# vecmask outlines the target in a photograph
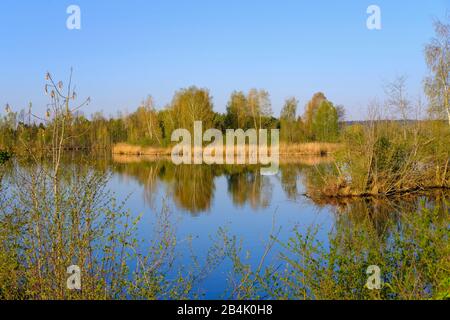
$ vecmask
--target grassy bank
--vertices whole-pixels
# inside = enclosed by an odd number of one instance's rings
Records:
[[[145,162],[150,162],[148,163],[163,161],[167,161],[171,162],[171,155],[135,155],[117,154],[113,154],[112,158],[115,163],[124,164],[131,164]],[[333,163],[333,156],[307,155],[302,155],[304,156],[288,157],[281,157],[279,162],[281,165],[286,164],[295,164],[311,166],[316,166],[314,165]]]
[[[450,189],[450,149],[447,142],[450,137],[450,130],[446,124],[441,122],[424,121],[408,125],[388,121],[374,123],[367,126],[356,125],[347,127],[342,137],[343,148],[335,154],[335,160],[332,166],[318,169],[318,177],[308,186],[310,196],[315,198],[374,197],[380,196],[385,197],[424,192],[435,189]]]
[[[171,154],[171,149],[169,148],[151,147],[146,147],[135,145],[124,143],[118,143],[113,146],[112,150],[112,154],[127,155],[153,155],[157,156],[158,155],[162,156]]]
[[[296,156],[309,155],[320,156],[332,154],[336,152],[341,148],[341,144],[335,143],[313,142],[307,143],[288,144],[282,143],[279,150],[280,156]],[[156,147],[146,147],[122,143],[118,143],[113,146],[112,153],[118,155],[141,155],[160,156],[171,155],[171,147],[164,148]],[[224,147],[224,154],[231,152],[237,153],[238,149],[230,150]],[[245,152],[248,153],[248,146],[245,147]]]

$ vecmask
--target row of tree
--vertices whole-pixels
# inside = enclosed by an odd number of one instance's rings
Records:
[[[338,137],[339,122],[343,117],[343,108],[334,106],[322,93],[316,93],[307,104],[303,117],[298,116],[298,101],[294,98],[287,99],[281,113],[280,118],[274,118],[268,91],[252,89],[246,94],[241,91],[232,92],[225,114],[214,112],[212,98],[207,89],[190,87],[176,92],[170,104],[159,111],[155,106],[152,97],[148,96],[132,114],[121,114],[107,118],[100,112],[95,113],[88,119],[82,112],[76,112],[66,117],[66,135],[65,147],[69,149],[107,149],[116,143],[123,142],[136,145],[165,147],[171,144],[171,133],[178,128],[185,128],[192,131],[194,121],[203,121],[203,128],[216,128],[225,133],[225,129],[280,129],[281,142],[294,143],[310,141],[336,141]],[[5,117],[0,118],[0,149],[15,149],[31,145],[37,149],[45,149],[51,138],[51,120],[45,124],[34,121],[30,111],[13,112],[8,109]]]
[[[109,148],[114,144],[120,142],[150,146],[167,146],[171,143],[170,139],[172,131],[177,128],[191,129],[195,120],[202,120],[204,129],[213,127],[221,130],[243,128],[265,129],[280,128],[280,137],[283,142],[292,143],[311,141],[337,141],[341,122],[344,115],[344,107],[333,105],[322,92],[316,93],[306,105],[303,117],[298,116],[298,101],[294,98],[287,99],[278,118],[274,118],[268,91],[252,89],[247,94],[241,91],[232,92],[224,114],[214,112],[212,99],[208,90],[192,87],[176,92],[171,103],[161,110],[157,110],[150,96],[144,100],[134,113],[107,118],[100,113],[95,113],[89,120],[81,113],[66,115],[64,122],[68,132],[64,147],[86,149]],[[428,110],[433,119],[447,119],[450,126],[450,28],[449,15],[445,21],[436,20],[434,24],[435,36],[425,47],[425,59],[430,73],[424,82],[425,92],[428,98]],[[15,149],[31,145],[42,150],[51,139],[52,131],[56,126],[52,125],[51,114],[42,122],[31,120],[30,112],[23,111],[14,113],[7,104],[6,116],[0,118],[0,149]],[[405,78],[401,77],[385,87],[388,98],[387,106],[397,114],[394,118],[403,120],[405,136],[406,132],[405,126],[411,114],[411,104],[405,92]],[[56,83],[53,87],[58,91]],[[421,101],[418,108],[421,109]]]

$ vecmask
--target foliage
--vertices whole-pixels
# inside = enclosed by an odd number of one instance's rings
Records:
[[[384,224],[380,227],[367,211],[360,211],[361,207],[354,206],[355,211],[349,211],[337,217],[334,230],[329,233],[328,246],[317,239],[322,226],[314,224],[304,229],[294,228],[294,235],[286,242],[281,242],[275,234],[267,245],[270,249],[274,242],[282,247],[280,262],[253,269],[242,260],[242,247],[235,237],[225,236],[227,255],[233,263],[231,298],[258,299],[262,298],[279,299],[347,299],[365,300],[370,299],[441,299],[448,298],[449,287],[448,276],[450,264],[450,247],[448,243],[450,234],[450,222],[447,208],[441,208],[437,206],[432,209],[427,208],[423,202],[421,208],[416,212],[401,213],[398,217],[391,216],[384,220]],[[370,265],[379,266],[381,273],[381,289],[371,290],[367,287],[368,277],[367,270]]]
[[[298,105],[298,101],[294,98],[290,98],[285,101],[284,107],[281,112],[280,121],[280,140],[287,143],[296,143],[305,141],[305,137],[303,124],[301,118],[296,118],[297,109]]]
[[[176,93],[172,101],[171,110],[175,116],[174,118],[175,128],[183,128],[187,129],[192,133],[193,131],[194,121],[202,121],[204,129],[212,127],[214,116],[212,100],[211,96],[209,94],[208,90],[204,89],[199,89],[195,87],[190,87],[190,88],[181,90]]]
[[[298,143],[317,140],[317,134],[322,141],[335,141],[336,125],[331,118],[336,114],[343,114],[343,107],[337,107],[330,110],[323,110],[317,115],[320,105],[315,105],[325,96],[316,94],[312,102],[308,105],[307,116],[308,120],[305,124],[300,117],[296,118],[297,100],[293,98],[287,99],[279,119],[272,116],[272,108],[269,93],[264,90],[251,89],[247,95],[238,90],[232,93],[224,115],[213,110],[212,97],[207,89],[201,89],[194,86],[176,91],[171,103],[158,111],[150,95],[142,102],[135,111],[129,114],[119,113],[115,116],[106,117],[102,112],[96,112],[89,117],[85,116],[79,109],[69,110],[65,118],[65,132],[67,136],[62,146],[65,150],[85,150],[98,153],[112,150],[114,145],[122,143],[144,147],[167,147],[173,144],[171,134],[175,129],[185,128],[193,132],[193,121],[202,121],[204,130],[215,127],[225,134],[226,129],[281,129],[281,141],[288,143]],[[53,119],[35,117],[30,103],[30,109],[14,112],[8,104],[6,115],[0,119],[0,148],[14,151],[19,154],[30,153],[43,155],[51,153],[50,143],[52,139]],[[332,132],[325,131],[317,128],[332,128]]]
[[[226,124],[228,128],[239,129],[237,128],[247,129],[250,124],[247,118],[247,98],[243,92],[239,91],[240,92],[233,92],[227,105]]]
[[[309,140],[314,140],[315,138],[313,129],[313,125],[314,119],[319,108],[322,102],[328,100],[322,92],[319,92],[314,94],[312,98],[307,104],[305,110],[304,119],[305,131],[306,135]]]
[[[448,242],[450,234],[448,212],[442,216],[438,207],[431,209],[423,207],[419,212],[411,214],[403,213],[397,221],[391,219],[381,232],[377,232],[369,216],[355,221],[353,216],[340,216],[336,224],[336,231],[330,234],[330,248],[325,248],[322,243],[316,241],[317,229],[313,227],[304,234],[297,231],[295,236],[284,246],[288,252],[282,256],[289,266],[288,270],[280,278],[279,285],[283,287],[286,297],[304,299],[424,299],[443,297],[441,293],[449,289],[445,281],[448,277],[450,249]],[[383,286],[381,290],[370,290],[365,286],[368,276],[365,271],[369,265],[377,265],[382,271]],[[357,212],[358,217],[363,212]]]
[[[9,152],[0,150],[0,165],[4,163],[10,159],[11,158],[11,154]]]
[[[317,141],[322,141],[333,142],[337,140],[338,136],[338,114],[336,109],[331,103],[327,101],[323,101],[320,105],[313,119],[312,126],[312,132],[314,136]]]
[[[372,120],[363,125],[356,124],[345,127],[340,138],[343,146],[335,155],[334,169],[322,173],[320,180],[310,185],[309,193],[313,198],[328,197],[338,198],[343,197],[390,196],[426,191],[437,188],[450,188],[449,158],[450,150],[446,141],[450,135],[450,129],[441,121],[413,121],[409,122],[386,120]]]

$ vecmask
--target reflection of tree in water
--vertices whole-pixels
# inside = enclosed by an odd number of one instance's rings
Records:
[[[138,181],[142,185],[144,189],[144,199],[147,204],[151,205],[154,203],[156,194],[158,189],[158,181],[162,171],[164,171],[165,163],[166,162],[156,161],[154,162],[135,162],[115,164],[113,168],[115,172],[128,177],[132,177]]]
[[[227,176],[228,186],[228,190],[232,197],[233,203],[237,205],[242,206],[248,202],[253,209],[264,208],[268,207],[270,203],[272,195],[272,185],[269,177],[260,175],[259,170],[247,170],[247,169],[240,172],[231,173]]]
[[[214,191],[214,186],[215,168],[212,166],[190,165],[183,165],[177,166],[168,161],[146,161],[132,162],[116,164],[114,167],[115,171],[134,178],[145,188],[144,196],[147,203],[153,204],[158,190],[158,185],[163,182],[168,187],[167,191],[169,196],[173,197],[173,200],[178,207],[186,210],[192,213],[197,213],[203,211],[207,211],[210,207]]]
[[[147,175],[144,185],[144,197],[146,202],[151,205],[154,204],[155,200],[155,196],[157,192],[158,188],[158,178],[160,171],[164,166],[161,162],[156,162],[154,166],[150,166]]]
[[[289,200],[294,200],[298,199],[299,195],[297,184],[297,178],[300,172],[300,168],[299,165],[296,165],[288,164],[281,167],[281,185]]]
[[[174,178],[172,186],[174,200],[177,205],[182,208],[185,209],[194,214],[204,211],[206,211],[210,209],[212,199],[213,199],[215,187],[214,180],[214,172],[212,166],[192,165],[183,165],[174,167]]]
[[[134,159],[129,160],[120,158],[121,163],[116,163],[113,167],[115,171],[125,175],[134,177],[145,188],[145,198],[148,203],[154,203],[158,184],[163,183],[167,185],[168,196],[172,197],[175,204],[180,208],[196,214],[210,209],[215,189],[215,177],[225,175],[228,181],[228,190],[232,196],[233,204],[242,206],[247,203],[254,209],[269,207],[272,195],[272,185],[269,177],[260,175],[259,167],[253,166],[182,165],[178,166],[169,161],[138,161]]]
[[[146,203],[153,204],[158,190],[158,185],[162,183],[167,184],[169,196],[173,197],[175,204],[179,207],[193,213],[209,210],[215,189],[214,177],[223,175],[227,176],[228,191],[231,195],[233,203],[239,206],[243,206],[248,203],[254,209],[265,208],[270,205],[273,187],[269,177],[261,175],[259,167],[255,166],[233,166],[185,165],[177,166],[169,161],[140,161],[132,157],[122,157],[115,159],[113,170],[121,175],[134,177],[144,188],[144,195]],[[282,187],[289,199],[298,199],[298,192],[297,179],[302,169],[296,164],[280,165]]]
[[[214,177],[223,175],[227,178],[228,190],[235,205],[242,206],[249,204],[254,210],[268,207],[271,201],[273,187],[269,176],[261,176],[257,166],[230,166],[186,165],[177,166],[169,161],[149,161],[131,162],[124,163],[116,163],[112,166],[114,171],[134,178],[143,186],[145,191],[144,196],[147,203],[154,204],[158,189],[161,183],[168,185],[168,194],[177,206],[192,213],[198,213],[210,209],[215,189]],[[398,220],[398,215],[402,212],[416,212],[420,206],[420,200],[428,199],[430,206],[436,203],[442,205],[445,195],[441,192],[428,197],[403,197],[395,199],[351,199],[347,200],[327,199],[313,199],[314,206],[333,205],[338,215],[347,215],[354,220],[370,218],[378,232],[382,232],[387,220]],[[333,169],[327,163],[314,166],[307,166],[295,164],[285,164],[280,166],[280,183],[287,197],[292,200],[299,200],[298,179],[303,178],[303,184],[307,189],[321,183],[324,171]],[[99,170],[106,170],[102,165]]]
[[[315,199],[315,202],[320,203],[321,199],[320,200],[320,195],[316,190],[321,190],[327,188],[328,184],[325,177],[332,176],[331,173],[336,171],[336,167],[332,164],[328,163],[323,163],[312,166],[306,167],[302,170],[302,174],[303,184],[306,189],[306,193],[312,196],[318,195],[319,199]]]
[[[352,224],[370,221],[379,236],[385,233],[388,225],[394,224],[401,228],[400,221],[403,215],[410,215],[420,212],[423,206],[432,209],[438,207],[441,215],[448,214],[447,204],[450,196],[448,192],[438,191],[440,192],[430,193],[426,195],[412,195],[407,197],[389,198],[374,198],[350,199],[346,201],[334,203],[336,213],[341,220],[345,219],[350,220]]]

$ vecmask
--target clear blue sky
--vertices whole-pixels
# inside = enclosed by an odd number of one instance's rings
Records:
[[[277,116],[286,97],[295,96],[299,99],[302,111],[304,105],[314,92],[323,91],[332,102],[345,105],[349,119],[360,119],[364,117],[368,101],[382,94],[382,83],[399,74],[406,74],[412,96],[422,93],[421,82],[427,72],[423,57],[423,45],[433,36],[432,17],[442,18],[449,7],[449,0],[418,1],[396,0],[326,0],[265,1],[261,0],[193,0],[188,1],[88,0],[63,1],[59,0],[0,0],[0,105],[8,103],[15,109],[25,107],[30,100],[41,112],[47,100],[43,93],[44,75],[48,69],[58,79],[65,80],[72,65],[79,96],[91,96],[93,102],[85,113],[103,110],[106,115],[114,114],[119,110],[133,111],[147,94],[151,94],[160,108],[169,102],[175,90],[192,85],[209,88],[214,100],[215,111],[224,111],[230,93],[237,89],[263,88],[270,91],[274,112]],[[366,9],[371,3],[381,7],[382,31],[371,31],[366,28]],[[81,30],[67,30],[66,25],[66,9],[72,3],[81,7]]]

